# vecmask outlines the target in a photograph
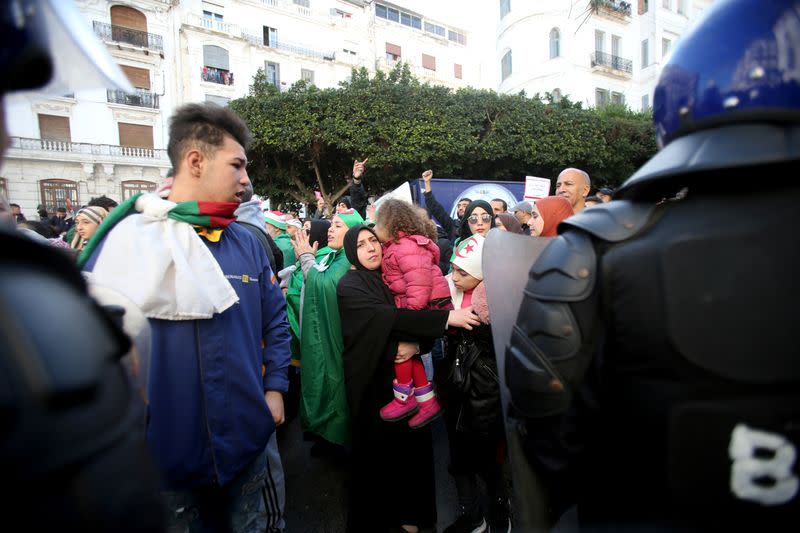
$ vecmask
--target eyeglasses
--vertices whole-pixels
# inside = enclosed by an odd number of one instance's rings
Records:
[[[485,223],[490,223],[492,219],[492,215],[484,213],[484,214],[480,215],[480,219]],[[473,214],[467,219],[469,224],[477,224],[479,219],[478,220],[478,215]]]

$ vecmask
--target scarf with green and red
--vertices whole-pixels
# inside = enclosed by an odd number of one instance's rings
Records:
[[[168,218],[179,221],[188,223],[196,227],[211,230],[219,228],[225,228],[235,221],[234,211],[241,205],[236,202],[218,202],[188,201],[178,203],[168,212]],[[138,193],[125,200],[110,212],[97,229],[93,236],[84,247],[78,259],[78,265],[81,269],[91,256],[95,248],[112,229],[115,225],[128,216],[137,213],[136,202],[144,193]],[[212,238],[208,240],[216,240]]]

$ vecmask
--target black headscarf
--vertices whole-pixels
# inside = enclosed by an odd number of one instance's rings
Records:
[[[329,220],[312,220],[309,235],[309,243],[312,247],[315,242],[319,242],[318,249],[321,249],[327,246],[328,240],[327,232],[330,227],[331,223]]]
[[[460,234],[459,236],[462,241],[472,235],[468,221],[468,219],[472,212],[476,207],[481,207],[492,217],[490,223],[490,228],[496,227],[495,226],[493,210],[490,204],[483,200],[474,200],[467,206],[461,219]]]

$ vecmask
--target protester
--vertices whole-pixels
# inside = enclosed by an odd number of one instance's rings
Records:
[[[56,215],[50,218],[48,222],[52,226],[56,227],[59,235],[69,230],[72,226],[75,221],[71,218],[67,218],[67,209],[64,207],[58,207],[56,210]]]
[[[365,167],[368,157],[362,161],[354,160],[352,172],[352,176],[348,180],[350,185],[349,190],[349,195],[341,197],[337,206],[337,212],[350,209],[355,209],[363,218],[366,217],[366,209],[368,202],[366,191],[362,182],[363,176],[365,172]]]
[[[328,232],[328,246],[332,250],[317,261],[315,257],[316,249],[309,242],[309,237],[299,234],[293,244],[305,279],[301,328],[301,416],[304,430],[321,439],[316,442],[315,453],[330,453],[340,455],[344,446],[350,445],[350,423],[343,380],[342,355],[343,344],[340,320],[336,298],[336,286],[341,278],[351,267],[342,248],[344,235],[350,227],[363,223],[363,218],[354,210],[335,214]]]
[[[21,207],[17,203],[12,203],[8,205],[10,205],[11,213],[13,216],[16,223],[25,222],[27,217],[21,212]]]
[[[553,237],[557,236],[557,228],[559,223],[567,218],[573,216],[572,208],[569,203],[565,198],[558,196],[550,196],[536,200],[535,204],[535,208],[532,213],[530,229],[530,235],[537,237]]]
[[[507,213],[500,213],[495,216],[495,227],[503,231],[519,234],[525,234],[519,221],[514,215]]]
[[[249,231],[261,244],[268,258],[273,273],[280,272],[283,268],[283,258],[281,250],[277,246],[270,235],[266,230],[265,226],[264,217],[260,208],[260,200],[253,197],[253,188],[251,182],[245,189],[241,197],[242,201],[236,209],[234,215],[236,218],[236,222]]]
[[[75,217],[75,234],[70,244],[73,249],[80,251],[84,249],[89,240],[93,237],[102,221],[108,216],[108,212],[104,208],[95,206],[86,206],[78,211]]]
[[[135,195],[116,208],[80,258],[93,281],[122,293],[136,303],[150,320],[153,352],[149,376],[147,442],[161,470],[171,523],[200,530],[235,531],[275,529],[282,518],[262,496],[275,490],[269,471],[267,443],[284,416],[282,393],[286,391],[290,338],[283,297],[260,243],[245,229],[234,223],[234,214],[248,185],[246,147],[251,137],[244,122],[229,109],[208,104],[188,104],[178,109],[170,120],[168,153],[176,175],[167,201],[153,193]]]
[[[600,199],[602,203],[606,203],[612,200],[614,190],[608,187],[603,187],[596,190],[595,196]]]
[[[480,311],[481,324],[469,331],[455,330],[448,335],[447,363],[452,366],[450,372],[436,373],[449,379],[438,379],[445,409],[445,417],[450,448],[450,471],[455,481],[460,507],[459,519],[445,529],[445,533],[485,530],[488,515],[490,531],[505,531],[509,529],[508,499],[505,493],[502,470],[505,446],[497,368],[483,280],[482,256],[485,238],[480,234],[475,234],[463,240],[457,248],[452,264],[452,271],[448,278],[454,308],[461,309],[471,306]],[[486,494],[482,496],[478,480],[479,476],[486,488]]]
[[[403,424],[387,424],[379,417],[379,409],[391,396],[388,385],[392,382],[394,362],[413,356],[418,342],[424,344],[443,335],[446,327],[469,328],[480,323],[469,307],[457,311],[437,310],[409,310],[396,307],[392,293],[383,282],[381,274],[382,250],[375,232],[364,226],[355,226],[345,234],[344,247],[348,260],[356,267],[344,275],[337,287],[338,305],[342,319],[344,375],[347,388],[347,397],[353,424],[352,476],[347,531],[400,531],[399,526],[404,525],[403,531],[412,531],[433,525],[435,514],[435,496],[431,434],[429,428],[414,430]],[[409,482],[398,483],[398,476],[408,476]]]
[[[522,201],[515,205],[512,209],[513,216],[517,219],[521,227],[523,233],[530,233],[530,227],[533,210],[532,204],[527,201]]]
[[[556,185],[556,195],[561,196],[567,199],[572,207],[574,215],[583,210],[585,206],[585,200],[591,188],[591,181],[588,174],[584,171],[576,168],[566,168],[559,174]]]
[[[503,213],[507,213],[508,209],[508,205],[504,200],[497,198],[490,200],[491,207],[492,205],[493,212],[495,216]]]
[[[472,235],[477,234],[481,235],[485,237],[489,230],[494,227],[494,217],[492,209],[489,203],[483,200],[476,200],[469,203],[465,208],[460,229],[459,239],[453,246],[457,246],[458,242],[462,241]]]
[[[448,309],[452,307],[448,285],[438,265],[440,252],[435,240],[435,227],[425,228],[426,219],[422,219],[411,205],[400,200],[388,199],[382,203],[377,213],[375,232],[383,244],[382,278],[392,293],[397,307],[415,310],[422,309]],[[410,417],[409,424],[410,428],[419,428],[431,422],[440,415],[441,409],[432,384],[427,375],[421,358],[416,356],[395,365],[395,379],[393,383],[394,398],[380,410],[381,418],[387,421],[398,421]]]
[[[436,199],[431,189],[430,182],[433,176],[432,170],[426,170],[422,175],[424,186],[423,194],[425,202],[425,206],[431,217],[436,219],[443,228],[447,237],[454,242],[460,235],[465,210],[472,200],[465,197],[458,200],[456,217],[451,219],[450,215]]]
[[[593,207],[602,203],[603,203],[603,199],[602,201],[598,196],[590,196],[585,199],[584,205],[584,209],[588,208]]]
[[[266,229],[282,253],[282,264],[284,267],[295,264],[296,260],[294,249],[292,245],[291,237],[287,233],[287,226],[284,214],[279,211],[265,211],[264,216],[266,223]]]

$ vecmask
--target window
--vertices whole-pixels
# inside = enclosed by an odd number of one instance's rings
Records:
[[[648,39],[644,39],[641,44],[641,67],[644,68],[650,64],[649,61],[648,49],[649,47]]]
[[[229,58],[227,50],[218,46],[212,45],[203,45],[203,54],[204,66],[202,70],[202,80],[208,82],[227,85],[233,85],[233,75],[229,70]]]
[[[203,26],[210,29],[219,29],[223,22],[223,15],[215,12],[204,10],[203,13]]]
[[[310,8],[310,0],[293,0],[293,3],[299,6],[307,8]]]
[[[685,14],[686,11],[685,0],[677,0],[677,4],[676,9],[677,13],[681,14]]]
[[[597,108],[607,105],[609,100],[609,95],[608,90],[596,88],[595,94],[596,102],[595,104]]]
[[[61,179],[40,180],[40,186],[41,202],[45,207],[48,213],[55,213],[58,207],[68,208],[66,200],[68,197],[73,206],[79,206],[78,189],[78,184],[73,181]]]
[[[562,97],[562,93],[560,89],[561,88],[554,88],[552,92],[551,93],[553,103],[557,103],[561,101]]]
[[[401,59],[401,46],[386,42],[386,59],[389,64],[393,63]]]
[[[45,140],[67,142],[71,142],[71,138],[69,117],[57,116],[43,114],[39,114],[38,117],[40,132],[40,139]]]
[[[399,14],[399,10],[392,8],[387,8],[387,19],[394,22],[399,22],[400,19]]]
[[[278,88],[280,88],[280,66],[278,63],[267,61],[265,64],[265,71],[267,82],[273,85]]]
[[[119,135],[119,142],[120,146],[125,146],[143,148],[148,148],[152,149],[154,147],[153,136],[153,127],[148,125],[142,125],[123,123],[118,123]]]
[[[620,105],[624,105],[625,100],[624,95],[623,93],[615,92],[611,92],[611,103],[614,104]]]
[[[650,109],[649,98],[649,94],[646,94],[642,96],[641,109],[642,111],[646,111]]]
[[[611,49],[611,53],[614,59],[621,57],[621,36],[612,35],[611,42],[612,46]]]
[[[638,5],[638,14],[641,15],[647,13],[649,9],[649,0],[639,0]]]
[[[670,49],[671,45],[671,41],[670,39],[662,38],[662,59],[667,55]]]
[[[510,11],[511,9],[510,0],[500,0],[500,14],[501,18],[505,17]]]
[[[431,33],[445,38],[446,33],[445,32],[445,28],[442,26],[425,21],[424,26],[425,32]]]
[[[595,48],[596,52],[604,52],[605,33],[599,30],[595,30]]]
[[[205,101],[208,102],[213,103],[222,107],[227,107],[230,101],[230,98],[209,94],[205,94]]]
[[[387,7],[381,4],[376,4],[376,16],[380,18],[388,19],[387,11]]]
[[[150,80],[150,73],[148,69],[138,68],[125,65],[119,65],[121,69],[131,83],[135,88],[148,90],[149,91],[151,87]]]
[[[423,68],[434,71],[436,70],[436,61],[434,56],[422,53],[422,64]]]
[[[145,14],[131,7],[117,5],[110,8],[111,24],[115,26],[147,32],[147,23]],[[123,43],[128,41],[123,39]],[[130,43],[134,45],[139,43]]]
[[[560,56],[560,36],[558,28],[553,28],[550,33],[549,37],[550,55],[550,59],[556,58]]]
[[[121,196],[123,201],[138,193],[155,192],[156,190],[156,183],[142,180],[121,181]]]
[[[671,10],[672,6],[672,1],[670,0],[662,0],[662,4],[663,8],[670,10]]]
[[[306,82],[310,84],[314,84],[314,71],[309,69],[301,69],[301,79]]]
[[[356,51],[351,50],[344,48],[342,50],[343,53],[351,56],[355,56],[357,55]]]
[[[455,42],[459,44],[466,45],[466,36],[462,33],[452,30],[448,30],[448,40]]]
[[[0,194],[2,194],[7,201],[9,198],[8,190],[7,186],[7,182],[5,178],[0,178]]]
[[[454,64],[454,77],[458,79],[462,79],[462,65],[458,64]]]
[[[502,57],[501,64],[501,79],[504,80],[508,78],[512,73],[512,51],[510,50]]]
[[[278,43],[277,29],[266,26],[263,26],[263,44],[266,46],[276,48]]]

